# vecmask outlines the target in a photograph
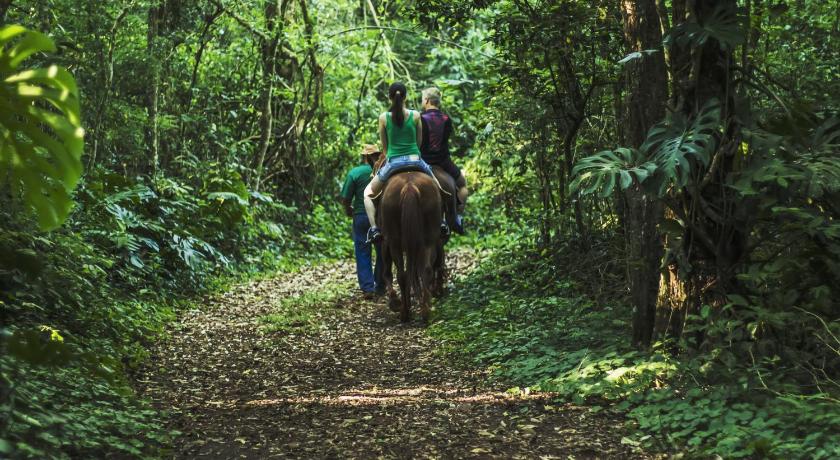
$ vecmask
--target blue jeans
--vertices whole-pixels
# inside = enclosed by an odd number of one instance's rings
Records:
[[[434,177],[431,167],[417,155],[404,155],[406,156],[397,157],[390,159],[381,167],[376,176],[383,182],[386,182],[392,174],[404,171],[420,171]]]
[[[382,272],[382,262],[379,244],[376,244],[376,257],[375,270],[372,266],[372,262],[371,245],[365,242],[367,238],[367,233],[370,226],[367,216],[364,214],[355,214],[353,217],[353,237],[357,274],[359,285],[362,291],[367,292],[384,291],[384,286]]]

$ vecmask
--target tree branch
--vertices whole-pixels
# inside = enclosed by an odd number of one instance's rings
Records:
[[[324,36],[324,38],[329,39],[341,35],[362,30],[388,30],[412,34],[422,36],[429,39],[450,45],[457,48],[470,51],[481,55],[486,58],[507,64],[509,63],[499,58],[482,52],[443,38],[429,35],[419,31],[396,27],[375,25],[375,26],[366,25],[364,26],[359,26],[346,29]]]
[[[210,0],[210,2],[218,8],[224,11],[224,13],[228,15],[232,18],[243,27],[253,34],[265,41],[270,40],[270,37],[264,32],[257,29],[243,18],[223,5],[220,0]]]

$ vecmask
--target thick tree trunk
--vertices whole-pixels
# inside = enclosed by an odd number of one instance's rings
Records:
[[[710,167],[684,189],[680,195],[668,199],[668,205],[674,216],[686,223],[687,228],[681,241],[669,242],[669,251],[676,255],[669,262],[659,291],[657,331],[675,338],[682,337],[688,315],[697,314],[702,306],[719,307],[725,302],[725,293],[730,292],[735,284],[735,270],[744,252],[746,229],[736,220],[737,212],[731,189],[724,185],[725,177],[732,171],[734,155],[738,152],[740,128],[732,116],[734,101],[733,79],[730,70],[733,60],[733,50],[726,49],[714,40],[710,40],[701,47],[688,49],[674,49],[675,61],[687,63],[688,69],[681,72],[684,76],[675,96],[676,108],[692,119],[709,100],[718,99],[722,104],[723,133],[717,144]],[[701,21],[720,8],[727,8],[735,14],[736,0],[697,0],[689,6],[688,17]],[[699,336],[695,339],[697,347],[701,345],[703,337]]]
[[[644,347],[650,344],[653,336],[659,275],[658,269],[662,252],[662,246],[656,227],[661,218],[662,208],[652,197],[646,196],[639,186],[633,186],[625,194],[624,218],[629,277],[633,307],[633,327],[632,340],[635,345]],[[650,126],[662,120],[667,96],[667,75],[663,53],[652,53],[631,61],[627,64],[625,77],[629,97],[625,105],[627,109],[627,121],[625,129],[626,143],[635,147],[642,145]],[[622,0],[621,6],[624,25],[625,38],[630,52],[661,48],[662,36],[655,0]]]

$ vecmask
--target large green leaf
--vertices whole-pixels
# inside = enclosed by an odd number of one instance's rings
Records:
[[[685,186],[689,181],[692,164],[690,160],[694,159],[705,167],[709,165],[711,157],[717,146],[717,135],[720,125],[721,108],[719,100],[713,99],[705,104],[692,120],[680,114],[674,114],[669,119],[658,124],[651,128],[644,143],[640,148],[644,155],[657,165],[657,169],[663,176],[662,187],[674,181],[678,186]],[[664,189],[657,191],[662,195]]]
[[[38,52],[55,52],[55,45],[46,35],[15,25],[0,27],[0,169],[0,180],[11,179],[11,186],[20,190],[25,200],[36,210],[42,229],[53,229],[65,220],[72,206],[71,194],[82,173],[81,157],[84,133],[81,124],[79,94],[75,80],[69,72],[55,65],[36,69],[18,69],[25,59]]]
[[[622,190],[629,188],[634,182],[641,184],[655,171],[655,165],[650,162],[645,162],[637,149],[618,148],[614,150],[603,151],[582,159],[574,167],[572,173],[575,178],[571,185],[571,191],[579,190],[583,194],[591,194],[596,192],[605,197],[610,195],[618,184]]]
[[[689,21],[682,23],[675,27],[665,40],[665,44],[676,43],[682,46],[687,46],[698,48],[705,44],[710,38],[717,41],[721,49],[731,49],[744,43],[745,37],[744,19],[735,8],[719,5],[711,14],[699,21]]]

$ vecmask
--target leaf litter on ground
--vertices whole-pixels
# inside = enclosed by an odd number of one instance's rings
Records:
[[[451,351],[444,351],[417,321],[403,325],[382,299],[369,301],[356,292],[353,264],[345,262],[314,266],[237,286],[222,295],[208,299],[207,305],[184,312],[171,329],[170,337],[157,345],[134,381],[139,393],[170,414],[170,427],[181,433],[171,450],[175,458],[213,457],[222,458],[647,458],[634,446],[622,443],[624,419],[610,412],[591,413],[588,407],[556,403],[548,393],[507,392],[505,386],[489,378],[487,370],[472,367]],[[475,268],[481,259],[473,252],[459,251],[449,257],[455,277]]]

